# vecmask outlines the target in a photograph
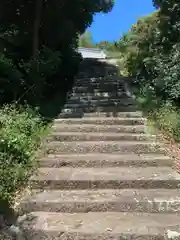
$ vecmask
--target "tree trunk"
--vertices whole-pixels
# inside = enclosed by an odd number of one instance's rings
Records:
[[[32,55],[35,62],[38,58],[39,48],[39,32],[41,20],[41,11],[42,13],[43,0],[36,0],[35,7],[35,17],[33,31],[33,38]]]

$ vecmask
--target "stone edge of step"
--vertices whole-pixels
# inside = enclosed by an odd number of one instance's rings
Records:
[[[20,209],[21,215],[28,212],[40,211],[51,212],[85,213],[88,212],[129,212],[164,213],[180,213],[180,198],[179,196],[180,192],[176,190],[164,189],[124,189],[120,190],[108,189],[103,189],[93,190],[89,189],[87,190],[54,190],[34,191],[33,194],[22,201],[19,208]]]
[[[90,213],[76,214],[52,213],[33,212],[30,214],[25,215],[18,219],[18,225],[22,230],[26,236],[26,240],[50,239],[49,240],[62,238],[63,239],[75,239],[78,235],[78,239],[88,240],[91,239],[95,240],[124,239],[131,239],[133,240],[140,239],[149,240],[171,239],[172,235],[178,237],[172,239],[179,239],[180,233],[178,230],[180,224],[180,220],[179,216],[174,215],[170,214],[149,214],[138,214],[110,213],[96,213],[88,214]],[[113,219],[113,225],[107,223]],[[121,227],[119,224],[120,219],[122,222]],[[95,221],[96,223],[93,227],[92,223]],[[133,227],[128,227],[131,225]]]

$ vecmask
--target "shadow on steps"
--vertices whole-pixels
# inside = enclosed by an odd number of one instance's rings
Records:
[[[117,66],[108,63],[103,61],[92,59],[85,59],[81,64],[78,74],[74,80],[74,84],[68,93],[66,99],[64,107],[58,117],[67,118],[80,118],[84,116],[95,116],[118,117],[124,112],[134,112],[138,111],[138,108],[130,90],[129,86],[131,83],[131,79],[126,77],[120,76],[119,71]]]

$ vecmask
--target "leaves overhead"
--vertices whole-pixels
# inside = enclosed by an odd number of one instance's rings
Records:
[[[102,12],[106,13],[112,9],[114,2],[113,0],[62,0],[15,0],[2,0],[0,3],[0,20],[1,24],[0,29],[0,62],[2,59],[0,78],[7,78],[2,85],[3,93],[0,97],[0,103],[13,101],[17,100],[22,95],[24,95],[23,100],[33,101],[45,98],[49,99],[49,94],[65,87],[63,92],[67,91],[67,85],[71,86],[73,77],[77,70],[81,58],[76,52],[79,35],[83,34],[87,28],[92,24],[94,13]],[[3,69],[4,63],[9,71]],[[16,81],[16,89],[14,94],[14,87]],[[33,91],[27,90],[33,86]],[[55,71],[54,66],[59,66]],[[46,69],[46,74],[43,73],[44,69]],[[50,86],[54,89],[49,90]],[[56,58],[56,64],[53,63]],[[9,89],[7,95],[6,94],[7,89]]]

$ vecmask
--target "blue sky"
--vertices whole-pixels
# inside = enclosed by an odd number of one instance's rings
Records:
[[[113,9],[110,13],[103,15],[105,14],[99,14],[94,17],[94,22],[89,30],[90,30],[93,36],[93,41],[98,42],[102,40],[107,40],[111,41],[119,39],[121,35],[129,29],[131,25],[135,23],[138,18],[146,15],[154,11],[153,5],[152,4],[152,0],[115,0],[115,5]]]

